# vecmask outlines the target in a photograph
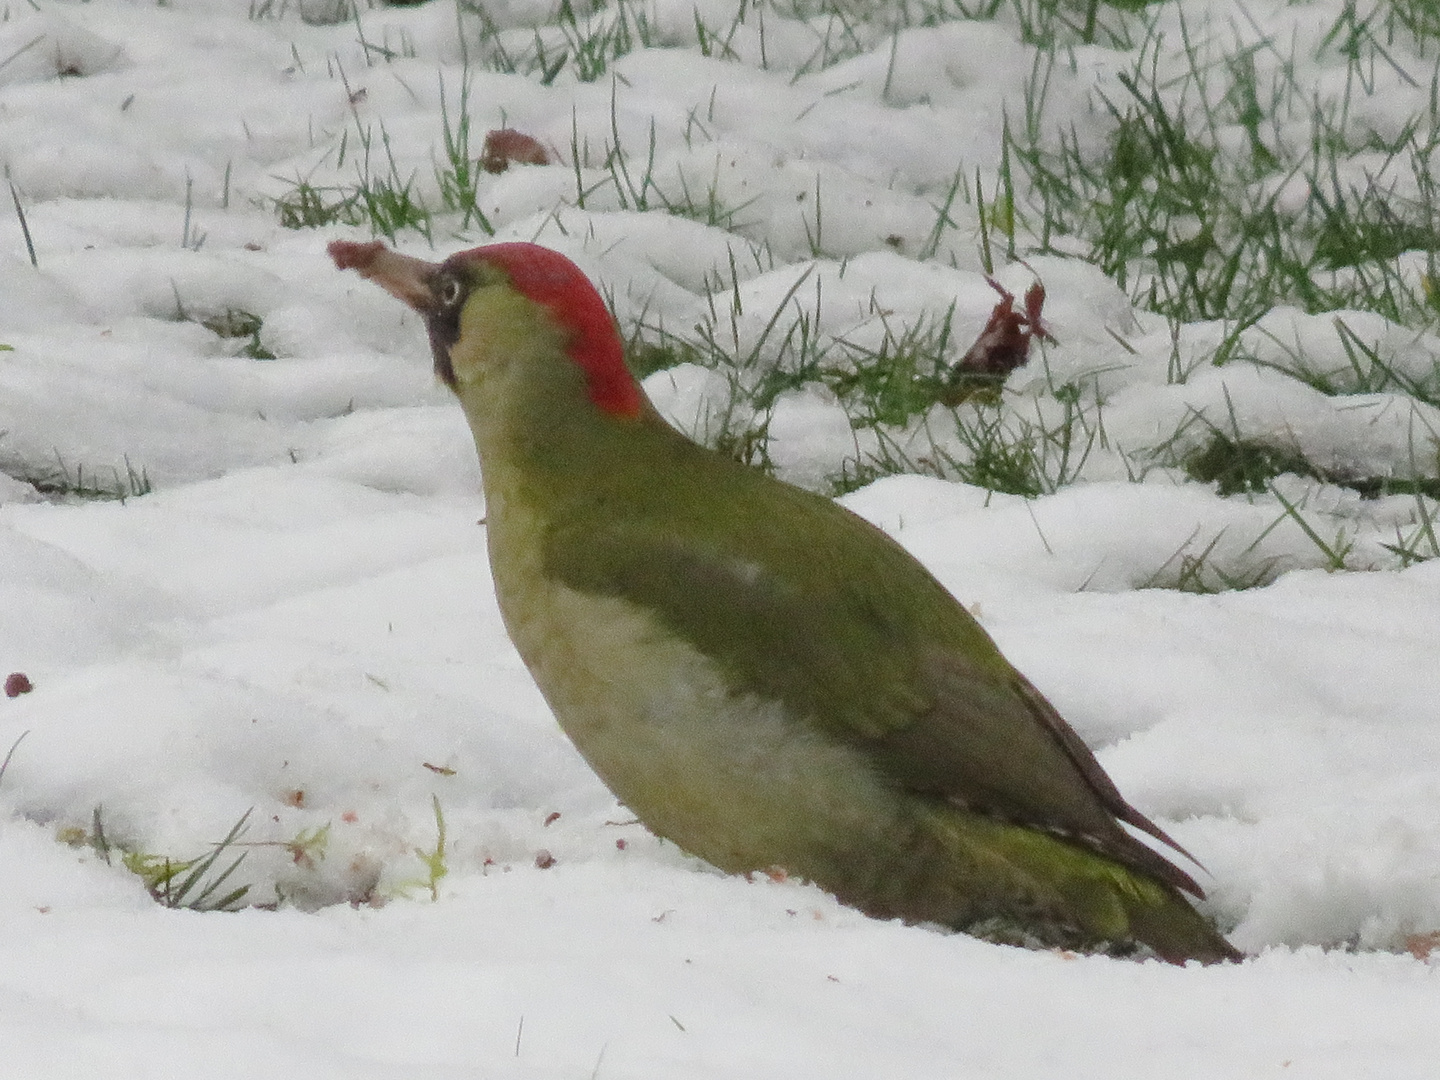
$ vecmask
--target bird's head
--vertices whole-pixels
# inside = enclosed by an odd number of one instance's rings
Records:
[[[425,317],[437,375],[470,407],[473,397],[490,397],[522,385],[542,388],[550,399],[568,395],[587,401],[604,415],[620,419],[638,419],[644,408],[644,395],[624,361],[622,340],[600,295],[575,263],[559,253],[529,242],[500,243],[462,251],[437,264],[392,251],[379,242],[333,241],[326,249],[339,269],[355,269]]]

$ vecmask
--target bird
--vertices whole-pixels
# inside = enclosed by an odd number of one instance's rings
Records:
[[[610,791],[652,832],[727,873],[805,879],[869,916],[964,931],[995,942],[1187,963],[1243,959],[1188,898],[1205,898],[1194,877],[1137,832],[1194,862],[1163,830],[1125,800],[1088,747],[956,598],[894,538],[829,498],[794,486],[692,441],[662,418],[627,365],[622,337],[601,295],[569,257],[531,242],[497,242],[428,262],[371,242],[336,240],[326,249],[337,268],[357,271],[423,316],[438,377],[463,407],[478,451],[493,585],[506,631],[564,732]]]

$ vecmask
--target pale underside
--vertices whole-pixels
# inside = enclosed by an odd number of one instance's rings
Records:
[[[665,629],[653,615],[625,600],[579,592],[542,574],[538,561],[540,523],[515,504],[496,505],[497,492],[490,486],[490,544],[510,547],[495,585],[509,633],[567,734],[613,792],[653,830],[724,870],[735,871],[782,869],[803,874],[816,859],[832,859],[837,838],[845,837],[845,848],[871,848],[878,855],[893,847],[897,834],[913,828],[903,803],[858,750],[831,740],[786,716],[780,703],[732,693],[715,663]]]

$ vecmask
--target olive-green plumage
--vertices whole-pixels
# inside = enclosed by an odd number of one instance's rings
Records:
[[[963,608],[918,562],[885,534],[829,500],[784,484],[696,445],[664,423],[619,366],[619,341],[595,292],[568,260],[532,245],[499,245],[459,254],[438,267],[367,245],[331,245],[337,264],[357,268],[426,315],[439,370],[466,410],[482,464],[493,575],[505,625],[564,729],[613,792],[654,831],[728,872],[779,870],[811,880],[872,915],[941,923],[1008,939],[1119,952],[1143,946],[1169,961],[1236,959],[1239,955],[1181,895],[1201,891],[1183,871],[1126,831],[1121,821],[1170,841],[1124,800],[1081,741]]]

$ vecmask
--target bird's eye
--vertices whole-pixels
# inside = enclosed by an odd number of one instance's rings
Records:
[[[461,282],[455,277],[447,275],[438,278],[433,287],[433,293],[443,308],[453,307],[461,298],[462,290]]]

